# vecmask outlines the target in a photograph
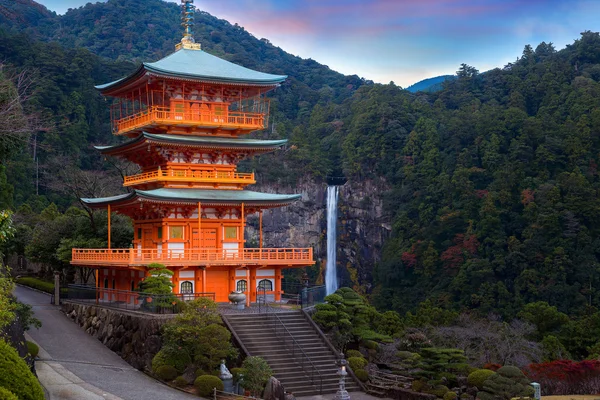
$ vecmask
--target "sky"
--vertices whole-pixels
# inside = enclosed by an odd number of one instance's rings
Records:
[[[195,0],[196,7],[233,24],[237,23],[258,38],[264,38],[289,53],[305,58],[311,58],[339,72],[383,83],[393,82],[404,87],[430,77],[456,73],[461,63],[469,64],[482,72],[515,61],[521,54],[526,43],[535,47],[542,42],[552,42],[558,50],[573,42],[584,31],[600,31],[600,0],[345,0],[223,0],[213,1]],[[78,8],[90,0],[36,0],[51,10],[63,15],[70,8]]]

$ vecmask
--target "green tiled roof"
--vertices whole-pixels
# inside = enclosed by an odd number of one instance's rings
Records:
[[[171,201],[195,203],[199,202],[209,204],[213,203],[237,205],[243,203],[250,205],[266,205],[270,204],[285,205],[300,199],[301,195],[287,195],[257,192],[245,190],[217,190],[160,188],[151,190],[135,190],[130,193],[110,197],[100,198],[82,198],[81,200],[89,206],[102,206],[127,200],[142,199],[160,201]]]
[[[284,81],[288,76],[284,75],[275,75],[252,70],[222,59],[200,50],[181,49],[158,61],[151,63],[144,63],[132,74],[119,80],[96,86],[98,90],[110,89],[145,71],[159,75],[180,78],[196,79],[202,81],[239,84],[262,85],[276,85]]]
[[[280,140],[239,139],[235,138],[214,137],[164,134],[152,134],[144,132],[136,138],[130,141],[118,145],[108,146],[95,146],[96,149],[105,152],[109,152],[135,144],[147,140],[155,141],[161,143],[170,143],[182,145],[195,145],[201,147],[216,147],[214,148],[224,147],[245,149],[249,148],[268,149],[275,149],[284,145],[287,141],[286,139]]]

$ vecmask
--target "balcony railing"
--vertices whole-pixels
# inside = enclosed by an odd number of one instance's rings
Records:
[[[171,169],[163,170],[158,170],[124,177],[124,186],[128,186],[145,183],[168,181],[176,182],[207,183],[242,184],[247,185],[256,183],[254,173],[240,173],[229,171],[205,171],[175,170]]]
[[[229,249],[179,249],[175,250],[157,249],[81,249],[73,248],[71,264],[93,266],[143,266],[155,262],[169,266],[212,265],[287,265],[306,266],[314,264],[313,248],[250,248],[241,250]]]
[[[138,129],[150,127],[154,125],[170,125],[186,127],[199,126],[215,129],[217,128],[233,130],[237,129],[250,130],[257,130],[265,128],[266,119],[264,114],[260,113],[234,112],[229,111],[226,106],[219,109],[211,109],[207,110],[186,108],[180,110],[175,107],[152,106],[147,109],[120,119],[113,120],[113,132],[118,135],[127,133]]]

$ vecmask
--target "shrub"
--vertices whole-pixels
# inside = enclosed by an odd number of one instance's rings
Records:
[[[491,370],[495,372],[496,371],[502,367],[502,365],[495,363],[486,363],[483,368],[486,369]]]
[[[28,341],[26,341],[27,349],[28,347],[28,352],[33,358],[37,357],[37,356],[39,352],[39,348],[35,343]]]
[[[254,356],[250,356],[245,359],[242,366],[246,371],[243,380],[243,387],[258,397],[262,392],[265,386],[272,374],[272,371],[267,362],[262,358]]]
[[[558,360],[554,361],[537,364],[530,364],[524,371],[529,378],[541,384],[545,394],[555,395],[596,393],[600,392],[600,382],[598,378],[600,375],[600,360],[584,360],[579,362],[568,360]]]
[[[446,393],[450,392],[449,391],[448,387],[444,385],[438,385],[434,387],[429,389],[423,390],[424,393],[432,394],[438,397],[443,398],[445,397]]]
[[[379,344],[376,342],[372,340],[365,340],[363,343],[363,344],[367,349],[372,350],[378,350],[379,348]]]
[[[347,358],[356,357],[363,358],[363,356],[361,352],[357,350],[347,350],[346,355]]]
[[[219,378],[212,375],[201,375],[194,380],[194,385],[197,390],[198,396],[206,397],[212,394],[215,388],[220,391],[224,391],[224,384]]]
[[[197,369],[195,372],[195,377],[198,377],[204,375],[209,375],[211,374],[207,374],[203,369]]]
[[[427,383],[425,379],[421,378],[413,381],[411,386],[413,391],[417,392],[421,392],[425,389],[427,388]]]
[[[509,400],[515,397],[528,397],[534,394],[534,389],[529,385],[530,381],[517,367],[509,366],[504,366],[486,380],[483,385],[483,390],[478,393],[477,397],[482,400],[495,400],[502,399]]]
[[[361,356],[362,357],[351,357],[347,359],[349,365],[352,370],[352,371],[356,371],[360,369],[364,369],[367,366],[368,362],[366,359]]]
[[[240,382],[242,377],[245,376],[246,372],[247,371],[243,368],[231,368],[230,371],[233,376],[233,379],[235,383],[236,383]]]
[[[37,278],[31,277],[24,277],[16,279],[16,283],[36,289],[42,291],[49,293],[54,293],[54,283],[42,280]]]
[[[6,389],[2,387],[0,387],[0,400],[19,400],[13,393]]]
[[[178,376],[174,381],[174,385],[179,388],[187,386],[188,384],[187,380],[182,376]]]
[[[456,392],[450,391],[443,396],[443,400],[455,400],[458,396]]]
[[[363,369],[354,370],[353,368],[353,371],[356,376],[361,382],[365,382],[368,381],[369,377],[369,375],[367,371]]]
[[[162,380],[168,381],[172,380],[176,378],[178,374],[178,372],[173,366],[169,365],[160,365],[156,370],[155,374]]]
[[[174,367],[177,372],[182,373],[188,365],[192,363],[191,357],[190,356],[185,349],[167,345],[162,347],[160,351],[153,357],[152,362],[152,369],[154,373],[157,373],[157,369],[162,366],[167,365]]]
[[[482,391],[484,382],[486,380],[491,376],[495,374],[495,372],[491,370],[485,369],[479,369],[469,374],[467,380],[468,385],[477,387],[477,388]]]
[[[20,358],[16,350],[3,340],[0,340],[0,372],[0,386],[13,393],[18,399],[25,400],[44,400],[44,393],[39,382],[30,370],[25,361]]]

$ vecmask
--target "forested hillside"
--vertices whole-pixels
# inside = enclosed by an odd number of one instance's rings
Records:
[[[472,309],[484,314],[493,311],[513,318],[525,304],[543,300],[574,316],[592,312],[600,305],[600,214],[598,165],[600,150],[600,35],[588,31],[564,50],[556,51],[551,44],[526,46],[521,57],[509,65],[481,74],[473,66],[461,65],[456,80],[445,83],[441,92],[413,94],[394,85],[371,84],[355,76],[343,76],[311,60],[303,60],[251,35],[242,28],[199,12],[195,36],[206,51],[252,68],[291,76],[284,85],[273,92],[271,126],[256,136],[290,138],[289,151],[259,158],[246,165],[266,180],[292,182],[300,178],[324,182],[327,176],[344,174],[351,181],[382,177],[393,189],[384,195],[392,231],[372,286],[357,285],[379,308],[407,311],[427,299],[447,309]],[[157,59],[171,51],[180,34],[178,7],[158,0],[112,0],[71,11],[61,17],[27,5],[28,1],[1,0],[0,58],[8,64],[3,71],[30,71],[34,91],[25,109],[40,113],[46,128],[32,133],[28,144],[2,158],[14,196],[3,200],[2,206],[18,210],[15,218],[26,226],[13,249],[22,253],[38,244],[30,238],[43,238],[39,220],[55,220],[81,195],[120,189],[97,181],[112,169],[91,148],[91,144],[110,143],[106,102],[95,92],[92,85],[112,80],[132,70],[137,61]],[[43,178],[36,196],[33,137]],[[85,240],[90,240],[103,229],[100,225],[80,230]],[[53,202],[59,206],[40,217],[32,218]],[[50,254],[57,268],[65,265],[56,254]],[[67,236],[76,231],[72,227],[61,231]],[[75,213],[62,218],[73,223]]]

